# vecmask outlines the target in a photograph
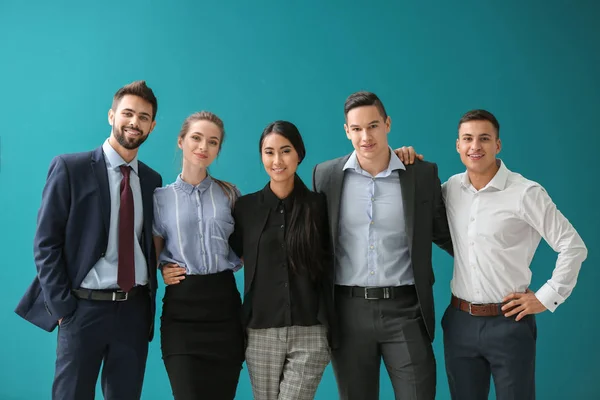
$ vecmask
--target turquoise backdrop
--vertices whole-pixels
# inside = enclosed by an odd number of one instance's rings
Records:
[[[352,151],[342,128],[344,99],[352,92],[365,89],[379,94],[393,120],[390,144],[395,147],[410,144],[438,165],[442,181],[464,169],[455,150],[456,124],[462,113],[475,107],[493,111],[502,123],[503,159],[509,168],[543,185],[586,242],[590,252],[572,297],[554,313],[539,314],[537,373],[538,399],[600,399],[600,347],[596,336],[600,329],[597,286],[600,281],[598,225],[598,165],[600,98],[600,2],[592,0],[424,1],[338,1],[331,0],[277,1],[147,1],[0,0],[0,244],[2,285],[0,291],[0,400],[49,400],[55,355],[56,333],[48,334],[14,315],[13,310],[35,273],[31,245],[48,164],[56,154],[97,148],[111,132],[106,117],[115,90],[136,79],[145,79],[160,99],[156,129],[142,148],[139,157],[162,174],[166,184],[174,180],[181,162],[175,140],[181,123],[188,114],[205,108],[223,117],[228,135],[221,155],[211,169],[215,176],[236,183],[243,193],[259,190],[268,180],[259,160],[257,140],[264,126],[276,118],[295,121],[305,138],[308,154],[299,171],[308,184],[314,164]],[[434,347],[438,362],[438,399],[448,399],[439,320],[448,301],[452,259],[436,249],[434,255],[438,328]],[[159,340],[151,342],[143,399],[170,399],[169,383],[160,357]],[[556,255],[543,243],[532,263],[535,290],[551,275]],[[335,399],[337,394],[333,374],[329,366],[318,391],[317,399]],[[252,398],[247,370],[243,370],[237,399]],[[381,399],[394,398],[386,372],[382,373]]]

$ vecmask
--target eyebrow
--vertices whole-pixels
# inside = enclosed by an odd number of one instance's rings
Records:
[[[366,125],[370,125],[376,123],[380,123],[380,121],[378,120],[374,120],[370,122]],[[351,127],[358,127],[360,126],[356,124],[352,124],[352,125],[349,126]]]
[[[128,111],[134,113],[136,113],[136,111],[132,109],[126,108],[121,111]],[[150,117],[150,114],[149,114],[145,112],[141,112],[138,114],[143,115]]]
[[[288,148],[292,148],[292,146],[290,145],[285,145],[280,147],[280,151],[282,149]],[[271,147],[266,147],[262,150],[272,150],[275,148]]]
[[[204,133],[196,131],[191,133],[192,135],[195,134],[199,135],[204,136]],[[221,140],[220,138],[216,136],[213,136],[209,138],[211,139],[215,139],[220,141]]]
[[[483,133],[478,136],[489,136],[491,137],[492,135],[488,133]],[[469,133],[464,133],[460,136],[473,136],[473,134]]]

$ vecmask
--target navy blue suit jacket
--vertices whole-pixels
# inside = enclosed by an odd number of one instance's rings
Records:
[[[34,242],[34,253],[37,275],[16,308],[15,313],[44,330],[53,331],[60,319],[73,313],[77,306],[77,300],[70,290],[78,288],[88,273],[107,249],[110,214],[110,195],[107,172],[102,147],[93,151],[57,156],[52,160],[43,192]],[[138,171],[143,203],[143,230],[141,247],[147,261],[152,314],[154,320],[157,279],[156,257],[152,237],[153,207],[153,193],[155,188],[163,186],[161,175],[139,161]],[[149,340],[153,338],[153,323],[149,333]]]

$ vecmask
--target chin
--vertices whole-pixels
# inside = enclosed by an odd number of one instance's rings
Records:
[[[276,182],[283,182],[288,180],[293,176],[287,175],[271,175],[271,179]]]

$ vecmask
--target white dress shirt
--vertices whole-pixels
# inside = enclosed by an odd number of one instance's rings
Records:
[[[478,191],[471,184],[467,173],[453,175],[442,187],[454,248],[454,270],[451,284],[452,294],[473,303],[500,303],[505,296],[513,292],[525,292],[531,282],[530,264],[542,236],[553,250],[559,253],[552,276],[535,294],[539,301],[552,312],[570,295],[576,283],[581,264],[587,256],[587,249],[581,238],[567,219],[560,213],[543,187],[507,169],[503,162],[498,159],[499,169],[495,176],[485,187]]]

